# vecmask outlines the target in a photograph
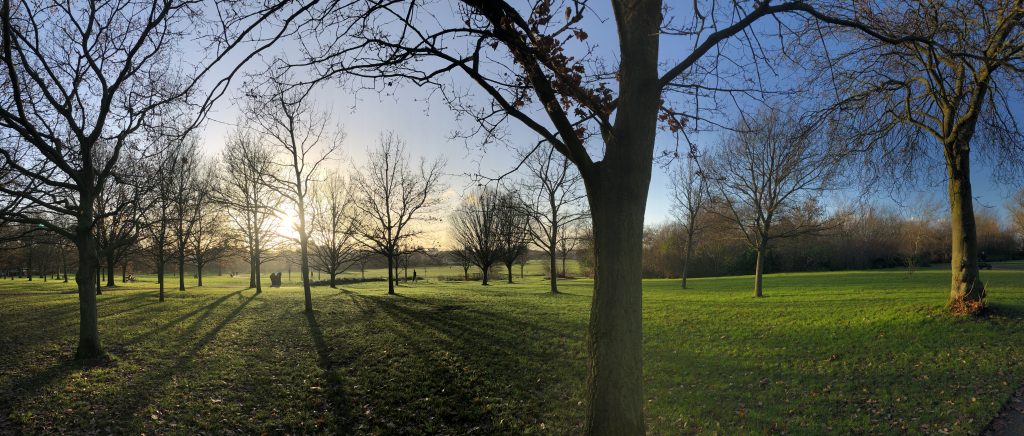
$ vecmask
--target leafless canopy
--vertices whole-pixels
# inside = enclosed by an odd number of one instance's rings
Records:
[[[795,115],[775,109],[762,111],[754,117],[741,120],[725,140],[715,156],[710,171],[712,192],[725,208],[719,209],[723,217],[736,223],[751,247],[761,248],[771,239],[795,236],[822,229],[821,210],[817,203],[818,197],[825,191],[835,186],[841,165],[848,154],[845,149],[828,140],[815,125],[806,123]]]
[[[356,234],[360,241],[368,250],[386,257],[389,264],[389,278],[395,261],[402,253],[402,248],[411,244],[407,243],[422,233],[422,229],[415,226],[416,222],[432,219],[431,214],[441,201],[441,194],[445,188],[442,182],[442,171],[445,163],[442,158],[430,162],[421,157],[418,163],[412,161],[405,148],[405,143],[391,131],[380,135],[378,146],[367,154],[368,163],[364,169],[358,173],[353,182],[357,198],[355,205],[359,218]],[[389,284],[389,292],[393,293],[393,280]]]

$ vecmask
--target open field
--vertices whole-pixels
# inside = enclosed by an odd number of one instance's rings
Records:
[[[70,361],[77,335],[77,297],[66,283],[0,279],[0,433],[212,433],[233,432],[444,433],[576,433],[582,424],[586,350],[584,341],[592,282],[581,279],[562,282],[565,295],[547,295],[544,281],[535,276],[513,285],[427,281],[398,287],[399,296],[386,296],[380,282],[314,289],[315,316],[303,315],[300,288],[269,289],[259,296],[244,288],[243,278],[208,276],[204,289],[169,290],[167,302],[159,303],[151,280],[106,290],[99,298],[100,331],[111,360],[93,364]],[[945,268],[922,269],[909,276],[904,270],[767,275],[765,299],[750,298],[751,277],[694,279],[684,292],[673,279],[645,282],[645,364],[648,429],[651,434],[708,433],[974,433],[985,427],[1024,376],[1024,269],[998,267],[985,273],[993,309],[980,319],[957,319],[941,314],[949,278]]]

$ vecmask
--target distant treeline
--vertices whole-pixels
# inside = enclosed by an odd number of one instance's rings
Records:
[[[818,233],[780,240],[769,249],[766,260],[766,272],[819,271],[923,266],[950,261],[950,225],[948,219],[925,216],[909,218],[887,208],[870,207],[836,213],[837,226]],[[752,274],[757,254],[743,239],[735,227],[722,224],[711,215],[706,215],[709,224],[695,241],[694,254],[689,266],[690,277]],[[650,278],[679,278],[685,256],[685,226],[674,222],[647,227],[644,236],[643,274]],[[989,262],[1023,257],[1020,233],[1011,226],[1002,224],[992,213],[977,213],[978,249]]]

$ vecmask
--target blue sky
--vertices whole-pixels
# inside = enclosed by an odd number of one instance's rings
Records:
[[[389,88],[387,94],[364,90],[356,93],[333,82],[325,85],[315,94],[317,102],[322,108],[329,110],[347,135],[341,169],[362,165],[366,149],[373,146],[380,131],[393,130],[406,140],[412,153],[429,157],[444,156],[448,162],[449,183],[456,194],[475,185],[465,174],[497,175],[506,172],[516,163],[514,151],[503,145],[491,145],[485,148],[451,137],[453,132],[469,126],[456,120],[455,114],[428,89],[405,85]],[[1002,215],[1002,207],[1008,197],[1019,187],[1019,183],[996,184],[981,159],[976,159],[973,181],[978,209],[990,208]],[[613,20],[604,1],[593,5],[594,9],[585,25],[590,36],[588,40],[606,60],[612,63],[616,58],[617,45]],[[222,149],[225,137],[236,117],[235,102],[228,96],[218,102],[204,131],[205,148],[210,155]],[[649,224],[664,222],[671,219],[667,169],[662,165],[656,165],[652,176],[646,219]],[[885,191],[879,194],[878,203],[898,204],[889,198],[911,199],[928,198],[945,202],[945,185],[941,177],[934,177],[927,183],[922,183],[917,189],[889,195]],[[661,47],[667,70],[672,60],[689,53],[686,49],[693,42],[677,39],[663,38]],[[536,142],[537,135],[513,121],[508,127],[514,144],[525,146]],[[658,150],[674,148],[675,138],[665,132],[658,132]],[[697,136],[696,141],[705,150],[714,144],[718,134],[709,133]],[[769,75],[765,81],[781,83],[790,78]],[[285,44],[269,55],[276,55],[295,49]],[[467,90],[474,86],[465,83]]]

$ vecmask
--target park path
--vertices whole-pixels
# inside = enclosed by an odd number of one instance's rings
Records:
[[[982,434],[985,436],[1017,436],[1024,435],[1024,385],[1017,391],[1004,406],[997,416],[993,420]]]

